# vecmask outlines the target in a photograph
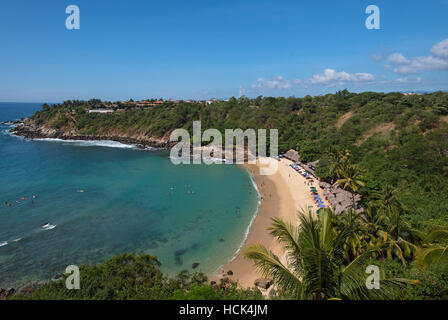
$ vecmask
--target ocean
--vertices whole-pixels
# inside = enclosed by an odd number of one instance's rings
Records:
[[[0,287],[18,287],[35,282],[49,281],[55,274],[63,272],[66,266],[100,262],[114,255],[126,252],[144,253],[157,256],[166,275],[174,275],[183,270],[193,271],[192,263],[200,263],[195,270],[210,274],[229,261],[240,247],[250,224],[258,208],[258,194],[248,172],[241,166],[224,164],[220,165],[172,165],[167,151],[156,150],[144,151],[117,142],[93,141],[28,140],[8,134],[10,125],[0,125]],[[0,121],[14,120],[31,115],[42,107],[40,103],[0,103]]]

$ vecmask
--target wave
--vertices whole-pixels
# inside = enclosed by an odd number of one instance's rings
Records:
[[[191,155],[192,156],[178,157],[169,155],[171,156],[167,157],[172,160],[180,161],[184,161],[184,160],[190,163],[191,161],[192,160],[197,159],[201,159],[201,164],[205,163],[204,159],[205,161],[206,159],[208,163],[209,162],[216,164],[220,164],[229,162],[226,159],[214,157],[203,157]]]
[[[52,225],[49,223],[47,223],[41,227],[43,228],[41,229],[46,230],[50,230],[55,228],[56,226],[57,225]]]
[[[0,132],[1,135],[15,137],[13,138],[25,139],[25,138],[19,135],[13,133],[9,131],[17,126],[16,124],[3,124],[5,125],[1,125],[2,129]],[[4,127],[7,127],[5,130]]]
[[[6,246],[8,243],[7,241],[3,241],[5,242],[0,242],[0,247]]]
[[[258,188],[252,176],[249,171],[247,171],[252,184],[257,193],[257,197],[258,199],[257,203],[257,207],[254,214],[249,223],[247,228],[246,228],[244,236],[242,241],[240,245],[236,251],[232,256],[226,263],[225,265],[221,265],[216,269],[215,274],[223,267],[237,258],[246,241],[253,223],[258,214],[259,209],[261,204],[261,196]]]
[[[67,140],[56,138],[36,138],[35,141],[54,142],[79,146],[82,147],[94,147],[96,146],[103,147],[118,148],[133,149],[137,148],[137,146],[133,144],[125,144],[117,141],[107,140]]]

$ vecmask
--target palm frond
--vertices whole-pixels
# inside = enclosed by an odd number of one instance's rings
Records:
[[[366,283],[367,275],[366,270],[369,265],[370,258],[378,250],[369,250],[361,255],[347,266],[343,268],[341,278],[341,286],[340,290],[342,295],[347,298],[355,300],[364,299],[397,299],[402,298],[402,288],[408,280],[398,279],[385,279],[385,273],[380,270],[379,289],[368,289]]]
[[[446,241],[448,238],[448,230],[444,230],[440,229],[441,230],[434,230],[427,235],[426,236],[423,240],[423,242],[424,244],[428,244],[442,241]]]
[[[301,296],[302,288],[302,283],[298,276],[291,272],[286,266],[282,264],[279,258],[273,253],[261,245],[254,245],[249,247],[245,253],[245,257],[253,261],[258,271],[264,276],[268,278],[272,278],[275,283],[284,290],[294,293],[299,297]]]
[[[426,270],[431,264],[440,263],[448,263],[448,247],[438,246],[432,246],[428,248],[421,248],[417,251],[415,263],[416,267],[422,270]]]
[[[273,225],[269,228],[270,234],[278,240],[283,246],[286,249],[288,257],[288,266],[293,268],[296,273],[299,273],[301,269],[299,261],[300,262],[299,258],[301,254],[299,245],[298,240],[298,236],[299,232],[297,227],[294,227],[291,223],[287,223],[282,220],[278,218],[273,218]]]

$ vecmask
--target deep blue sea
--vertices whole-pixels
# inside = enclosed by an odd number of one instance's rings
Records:
[[[162,263],[162,270],[171,276],[184,269],[192,271],[192,263],[200,263],[196,270],[211,273],[232,258],[243,241],[248,227],[257,209],[258,195],[248,173],[243,167],[232,165],[172,165],[167,151],[142,151],[119,143],[109,142],[71,142],[44,140],[28,140],[8,134],[9,125],[0,125],[0,287],[17,287],[36,281],[48,281],[57,273],[63,272],[66,266],[100,262],[111,256],[125,252],[145,253],[157,256]],[[0,103],[0,121],[14,120],[31,115],[42,107],[40,103]]]

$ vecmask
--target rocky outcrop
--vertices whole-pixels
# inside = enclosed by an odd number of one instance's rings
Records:
[[[254,285],[260,288],[264,289],[268,289],[272,284],[272,280],[261,278],[259,278],[254,281]]]
[[[74,130],[59,130],[52,128],[48,128],[44,126],[38,126],[30,123],[22,122],[16,128],[11,129],[11,133],[30,139],[49,138],[67,140],[110,140],[120,142],[126,144],[131,144],[136,145],[141,148],[151,147],[156,148],[171,148],[175,143],[169,141],[168,137],[161,138],[144,135],[129,135],[131,136],[123,135],[85,135],[79,134]]]
[[[0,300],[4,300],[8,298],[14,294],[15,290],[14,288],[6,289],[0,288]]]

